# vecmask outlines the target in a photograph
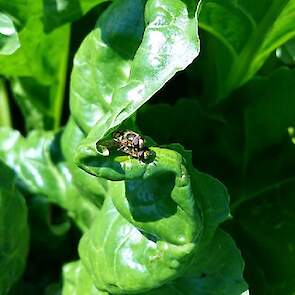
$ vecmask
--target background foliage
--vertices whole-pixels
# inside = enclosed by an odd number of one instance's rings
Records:
[[[215,294],[238,295],[247,293],[263,295],[292,295],[295,291],[294,191],[295,94],[295,4],[294,0],[261,1],[237,0],[116,0],[112,1],[92,0],[0,0],[0,294],[91,294],[196,295]],[[145,136],[147,144],[156,156],[152,163],[144,163],[111,149],[108,157],[100,153],[99,147],[110,138],[112,131],[128,128]]]

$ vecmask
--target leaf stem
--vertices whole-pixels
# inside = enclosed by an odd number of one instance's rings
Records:
[[[54,99],[53,111],[54,117],[54,125],[53,129],[56,130],[60,127],[62,114],[64,98],[65,94],[65,87],[67,75],[68,61],[70,46],[70,36],[71,30],[70,25],[67,25],[68,32],[67,37],[66,39],[65,37],[65,43],[66,43],[64,55],[62,59],[59,73],[58,78],[58,84],[55,98]]]
[[[11,116],[9,104],[8,97],[4,80],[2,79],[0,79],[0,127],[11,127],[12,125],[11,120]]]

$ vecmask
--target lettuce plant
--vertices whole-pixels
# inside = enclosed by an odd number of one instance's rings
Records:
[[[295,0],[276,1],[156,0],[13,0],[9,2],[0,0],[0,294],[77,294],[208,295],[284,294],[291,295],[295,292],[295,274],[293,269],[295,241],[292,237],[295,207],[293,197],[294,180],[293,171],[295,124],[294,100],[295,76],[294,70]],[[129,155],[114,144],[113,133],[121,130],[133,130],[145,139],[145,146],[153,156],[149,161]]]

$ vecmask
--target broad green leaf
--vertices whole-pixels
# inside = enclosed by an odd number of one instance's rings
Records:
[[[79,253],[83,264],[89,272],[94,283],[97,288],[111,293],[118,294],[142,292],[159,286],[167,281],[180,275],[188,264],[189,260],[193,253],[194,243],[178,244],[172,244],[163,240],[159,240],[155,237],[151,239],[150,233],[146,233],[142,232],[120,215],[114,206],[111,198],[107,198],[100,212],[91,228],[82,238],[79,247]]]
[[[266,295],[272,295],[281,294],[292,295],[295,291],[295,276],[293,267],[295,260],[294,248],[295,244],[294,235],[294,225],[295,221],[294,214],[295,205],[294,201],[295,183],[294,179],[267,189],[254,199],[244,203],[239,207],[235,213],[235,222],[234,226],[235,236],[239,237],[238,243],[241,249],[247,253],[246,260],[246,267],[248,262],[247,275],[251,277],[251,269],[254,265],[248,257],[251,256],[254,260],[261,273],[260,280],[252,277],[250,282],[256,290],[261,290],[259,294]],[[267,287],[264,290],[263,286]]]
[[[168,294],[191,295],[207,295],[211,294],[222,295],[246,295],[246,293],[242,293],[248,288],[242,276],[244,263],[239,252],[230,236],[221,230],[217,230],[214,237],[210,243],[199,256],[200,259],[195,261],[188,271],[179,279],[156,290],[149,292],[143,294],[146,295],[163,295]]]
[[[28,250],[29,234],[27,219],[27,208],[24,199],[17,189],[15,183],[15,178],[12,171],[0,161],[0,262],[0,294],[7,294],[11,286],[18,280],[22,273],[24,268]]]
[[[82,193],[79,192],[72,182],[72,176],[67,164],[64,160],[60,150],[59,141],[59,135],[55,135],[51,132],[46,132],[34,131],[29,134],[27,138],[23,138],[18,132],[7,128],[2,128],[0,131],[0,158],[15,171],[20,187],[29,194],[46,197],[49,201],[68,210],[69,217],[72,217],[82,230],[84,230],[89,227],[98,210],[96,206],[83,197]]]
[[[71,117],[66,126],[62,135],[61,141],[62,151],[72,175],[74,183],[81,193],[89,200],[98,207],[101,207],[107,191],[108,189],[108,181],[102,178],[98,179],[98,178],[86,172],[78,167],[74,162],[74,157],[77,148],[81,140],[85,138],[84,134]]]
[[[33,131],[27,138],[23,138],[18,131],[16,131],[6,128],[1,130],[1,158],[14,170],[25,189],[31,193],[45,195],[52,201],[63,206],[65,206],[66,199],[65,198],[67,188],[66,181],[66,175],[70,173],[66,171],[64,176],[61,172],[63,168],[65,171],[68,167],[58,167],[58,158],[55,164],[53,157],[54,148],[54,134],[50,132],[45,133]]]
[[[64,88],[67,65],[69,38],[70,31],[68,26],[61,27],[49,34],[44,34],[42,21],[38,18],[31,18],[26,24],[19,34],[21,47],[13,54],[8,56],[0,56],[0,74],[12,80],[12,90],[18,104],[23,112],[26,123],[28,129],[34,128],[39,129],[51,129],[59,127],[64,95]]]
[[[73,117],[82,130],[88,133],[91,128],[95,126],[94,136],[98,139],[103,137],[107,130],[119,124],[133,113],[157,91],[178,71],[183,69],[192,62],[199,52],[199,44],[197,32],[197,21],[195,15],[197,5],[190,1],[185,2],[178,0],[169,1],[165,0],[157,1],[151,0],[147,1],[141,0],[126,0],[114,2],[100,18],[95,29],[88,35],[82,44],[75,58],[71,81],[71,109]]]
[[[109,293],[98,290],[94,285],[89,275],[80,261],[75,261],[77,262],[72,262],[67,264],[63,266],[63,282],[62,295],[86,295],[84,294],[91,295],[105,295],[109,294]]]
[[[159,288],[146,293],[139,293],[145,295],[162,295],[166,294],[193,295],[197,294],[200,295],[217,294],[232,295],[241,295],[247,288],[242,276],[243,268],[243,261],[233,241],[229,235],[218,229],[210,243],[198,256],[199,259],[195,260],[194,263],[182,277],[171,282]],[[89,275],[80,261],[64,265],[63,272],[64,280],[63,291],[63,295],[72,294],[110,294],[99,290],[94,285]]]
[[[56,28],[66,23],[75,21],[81,17],[85,14],[92,8],[101,3],[106,2],[111,0],[43,0],[44,6],[44,21],[45,31],[51,31]]]
[[[29,20],[25,27],[19,34],[21,48],[13,54],[9,56],[0,56],[0,66],[1,64],[0,73],[3,75],[8,76],[33,77],[41,84],[45,85],[51,82],[57,73],[63,56],[66,51],[67,45],[67,40],[69,31],[69,27],[67,26],[60,28],[49,34],[44,34],[42,22],[39,18],[34,18]]]
[[[294,163],[295,147],[292,143],[291,135],[295,125],[295,116],[293,111],[294,103],[294,98],[292,94],[295,90],[294,86],[295,80],[295,71],[285,68],[276,71],[266,78],[257,78],[246,85],[238,94],[241,99],[248,100],[245,106],[243,106],[241,119],[230,121],[230,124],[240,126],[240,132],[243,136],[243,144],[238,156],[242,164],[239,168],[242,179],[240,188],[236,195],[233,195],[234,202],[233,207],[236,208],[240,203],[247,199],[256,197],[262,191],[270,187],[274,187],[279,183],[294,176],[294,172],[291,168]],[[237,156],[233,153],[232,160],[238,162]]]
[[[193,169],[190,163],[191,155],[176,144],[165,148],[150,148],[155,154],[154,162],[143,163],[138,160],[119,155],[113,151],[108,158],[100,155],[95,148],[85,144],[80,146],[77,160],[80,166],[90,174],[112,180],[109,190],[109,195],[113,201],[107,199],[101,211],[89,232],[85,234],[81,241],[79,253],[83,263],[91,276],[94,283],[98,289],[107,291],[111,293],[121,293],[142,292],[146,290],[156,288],[183,274],[188,265],[188,260],[205,250],[212,238],[218,225],[229,217],[228,202],[228,194],[224,187],[214,179]],[[157,251],[164,252],[152,265],[150,255],[158,257]],[[131,261],[123,259],[126,255],[128,250]],[[165,268],[172,263],[176,265]],[[122,242],[124,246],[117,248]],[[135,278],[138,284],[134,284]],[[119,258],[113,259],[114,255]]]
[[[14,25],[11,18],[7,15],[3,13],[0,12],[0,55],[10,55],[14,53],[20,46],[18,35]]]
[[[271,1],[265,0],[256,2],[245,0],[234,1],[230,0],[220,2],[213,0],[204,1],[200,14],[200,27],[207,31],[211,35],[206,38],[205,54],[209,59],[213,58],[211,66],[204,68],[206,79],[205,84],[207,95],[213,95],[217,101],[226,98],[229,93],[249,80],[263,64],[269,54],[288,40],[295,36],[295,28],[294,24],[295,18],[295,0],[284,1],[286,0]]]
[[[244,97],[253,101],[246,107],[244,116],[245,124],[245,134],[246,150],[247,159],[252,155],[270,146],[278,144],[287,136],[288,127],[295,127],[295,114],[292,110],[293,106],[295,107],[294,97],[295,89],[295,71],[284,68],[281,68],[273,73],[267,78],[258,78],[252,81],[242,90],[241,96],[242,100]],[[256,96],[256,98],[250,99]]]

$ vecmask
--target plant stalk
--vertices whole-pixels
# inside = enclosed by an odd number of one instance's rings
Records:
[[[70,40],[71,28],[69,24],[67,27],[68,31],[67,38],[65,41],[66,45],[66,47],[62,61],[58,77],[58,84],[55,98],[54,99],[53,111],[54,117],[54,125],[53,129],[55,130],[59,129],[61,122],[62,113],[63,109],[63,105],[65,93],[65,87],[67,75],[68,61],[70,46]]]
[[[10,110],[8,97],[4,80],[2,79],[0,79],[0,127],[12,127],[11,116]]]

